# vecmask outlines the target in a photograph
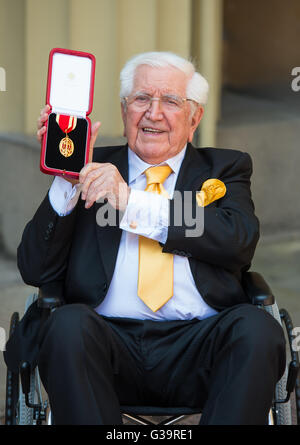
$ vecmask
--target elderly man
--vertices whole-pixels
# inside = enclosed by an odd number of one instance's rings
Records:
[[[283,372],[285,360],[283,334],[280,326],[271,316],[250,304],[241,286],[241,274],[249,268],[258,238],[258,226],[250,191],[251,161],[248,154],[235,150],[208,148],[195,149],[191,144],[196,129],[202,118],[208,91],[207,83],[190,62],[170,53],[147,53],[136,56],[126,64],[121,74],[121,108],[127,145],[123,146],[94,148],[92,160],[81,170],[79,182],[56,177],[46,197],[25,229],[18,251],[18,264],[25,282],[38,287],[53,281],[60,283],[64,300],[67,304],[57,309],[45,323],[40,336],[38,362],[41,377],[49,396],[55,424],[121,424],[120,405],[164,406],[201,408],[201,424],[266,424],[276,383]],[[183,209],[188,209],[199,218],[204,211],[204,229],[196,237],[186,221]],[[97,215],[103,208],[117,210],[118,224],[101,224]],[[39,119],[38,139],[42,139],[49,110],[45,107]],[[91,150],[95,142],[100,123],[96,122],[92,129]],[[182,198],[181,207],[175,204],[178,195]],[[181,212],[181,224],[176,223],[179,208]]]

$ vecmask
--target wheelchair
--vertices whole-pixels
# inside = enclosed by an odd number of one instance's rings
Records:
[[[256,272],[244,272],[242,283],[249,300],[255,305],[271,314],[282,326],[288,341],[287,362],[284,374],[276,386],[275,393],[269,415],[269,425],[300,425],[300,396],[299,361],[298,353],[293,346],[294,337],[292,320],[287,310],[278,308],[273,293],[261,275]],[[7,370],[5,418],[5,425],[52,425],[51,410],[45,392],[42,387],[37,368],[31,370],[29,362],[23,361],[18,373]],[[147,425],[173,425],[188,424],[189,416],[201,415],[201,410],[184,407],[171,408],[146,406],[122,406],[121,408],[124,424]],[[25,307],[25,313],[30,305],[37,300],[38,305],[46,316],[50,316],[52,311],[61,305],[61,301],[56,297],[40,289],[38,293],[31,295],[27,300]],[[12,335],[19,321],[19,313],[15,312],[11,318],[9,335]]]

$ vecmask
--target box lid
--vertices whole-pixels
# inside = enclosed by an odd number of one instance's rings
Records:
[[[53,111],[68,114],[74,114],[80,116],[86,116],[92,112],[94,88],[95,66],[95,58],[92,54],[83,52],[59,48],[55,48],[50,51],[49,60],[48,77],[47,86],[46,103],[50,105]]]

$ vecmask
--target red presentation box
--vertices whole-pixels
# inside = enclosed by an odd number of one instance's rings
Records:
[[[64,176],[77,179],[82,168],[89,160],[89,147],[91,131],[91,122],[88,116],[92,110],[93,102],[95,71],[95,58],[92,54],[88,53],[59,48],[55,48],[50,51],[49,60],[46,100],[51,109],[46,123],[47,131],[44,135],[42,142],[40,164],[40,168],[43,173],[56,176]]]

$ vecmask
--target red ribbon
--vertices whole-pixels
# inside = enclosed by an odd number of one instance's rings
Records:
[[[76,116],[72,116],[56,114],[56,120],[58,124],[62,131],[66,134],[70,132],[76,128],[77,122],[77,118]]]

